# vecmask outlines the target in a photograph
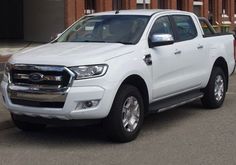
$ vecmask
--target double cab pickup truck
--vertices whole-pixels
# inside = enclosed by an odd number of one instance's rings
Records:
[[[234,71],[235,66],[234,49],[234,36],[230,34],[217,34],[206,20],[188,12],[172,10],[122,10],[98,13],[83,17],[58,36],[55,40],[45,45],[17,53],[11,57],[5,68],[4,78],[1,84],[2,97],[6,108],[10,111],[13,121],[18,128],[25,131],[39,130],[54,122],[96,122],[101,121],[109,137],[113,140],[121,142],[126,142],[136,139],[141,129],[145,115],[167,110],[201,98],[204,107],[212,109],[221,107],[224,101],[228,87],[229,77]]]

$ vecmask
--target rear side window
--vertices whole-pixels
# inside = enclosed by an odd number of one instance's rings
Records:
[[[190,16],[182,15],[174,15],[176,16],[172,16],[174,24],[175,24],[177,36],[178,41],[183,41],[190,40],[196,37],[197,35],[197,31],[194,23],[191,17]]]

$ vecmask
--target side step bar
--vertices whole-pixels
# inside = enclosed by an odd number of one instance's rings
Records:
[[[154,102],[149,105],[149,112],[152,113],[160,112],[168,110],[185,104],[201,98],[203,97],[204,93],[199,91],[201,90],[197,90],[189,92],[174,96],[169,98]]]

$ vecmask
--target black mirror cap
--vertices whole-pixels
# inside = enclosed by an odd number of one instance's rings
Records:
[[[174,41],[168,41],[156,42],[152,42],[151,39],[148,40],[149,48],[151,48],[159,46],[171,45],[174,44]]]

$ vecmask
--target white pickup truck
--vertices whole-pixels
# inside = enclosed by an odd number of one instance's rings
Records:
[[[83,17],[61,34],[51,43],[19,53],[11,57],[5,68],[4,78],[1,84],[3,102],[12,115],[12,119],[17,127],[25,131],[42,129],[55,122],[85,122],[102,121],[103,125],[111,139],[122,142],[130,141],[136,138],[141,128],[145,114],[164,111],[200,98],[204,106],[208,108],[218,108],[223,104],[228,86],[229,77],[234,71],[235,66],[234,51],[234,37],[230,34],[216,34],[208,23],[201,20],[192,13],[172,10],[127,10],[125,11],[115,11],[98,13]],[[204,23],[204,30],[200,25]]]

